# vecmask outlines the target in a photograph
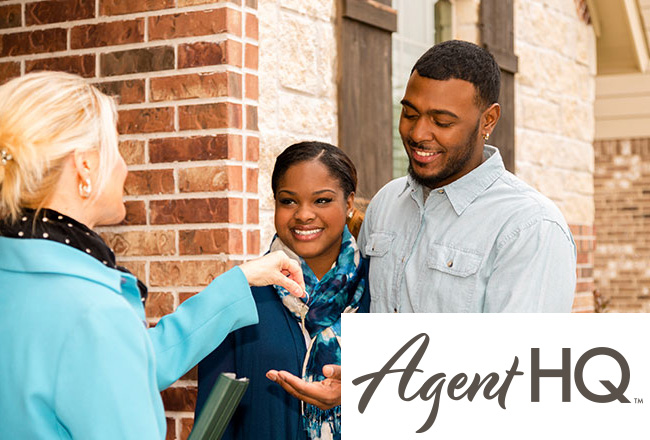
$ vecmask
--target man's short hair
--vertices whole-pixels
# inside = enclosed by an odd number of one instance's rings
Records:
[[[486,107],[498,101],[500,89],[500,68],[491,54],[486,50],[472,43],[458,40],[449,40],[435,45],[420,57],[414,66],[411,72],[417,71],[420,76],[431,79],[438,80],[458,79],[470,82],[475,86],[477,94],[476,99],[478,107]]]

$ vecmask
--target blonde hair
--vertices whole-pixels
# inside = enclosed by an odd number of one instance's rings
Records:
[[[116,127],[117,115],[114,101],[76,75],[58,72],[38,72],[13,79],[0,87],[0,151],[4,151],[12,157],[0,168],[0,217],[15,221],[24,208],[41,209],[54,189],[61,175],[65,158],[76,151],[82,152],[97,149],[99,153],[99,173],[93,193],[93,198],[102,191],[119,157]]]

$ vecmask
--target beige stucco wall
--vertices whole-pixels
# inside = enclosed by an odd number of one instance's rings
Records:
[[[570,225],[592,225],[594,216],[593,182],[594,162],[593,145],[596,60],[595,37],[592,27],[579,20],[574,1],[566,0],[515,0],[515,52],[519,59],[519,71],[516,77],[516,174],[551,198],[561,209]]]
[[[261,251],[265,252],[273,234],[273,201],[270,182],[273,165],[278,154],[292,143],[304,140],[318,140],[337,144],[336,63],[335,0],[258,0],[259,16],[259,90],[260,170],[259,185],[260,197]]]
[[[598,77],[596,81],[596,102],[595,109],[596,127],[595,134],[596,140],[607,140],[633,138],[650,138],[650,116],[647,110],[650,104],[650,72],[628,74],[604,75]]]

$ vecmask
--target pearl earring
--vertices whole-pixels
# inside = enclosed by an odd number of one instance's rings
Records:
[[[86,177],[84,181],[79,183],[79,193],[82,198],[88,198],[92,192],[92,188],[90,178]]]
[[[3,149],[0,153],[1,153],[1,157],[0,162],[2,166],[6,165],[9,161],[13,160],[13,159],[12,155],[5,150]]]

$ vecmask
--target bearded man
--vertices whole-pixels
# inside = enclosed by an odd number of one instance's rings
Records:
[[[370,258],[371,312],[569,312],[572,305],[576,279],[576,247],[566,222],[559,210],[550,200],[506,170],[497,148],[485,144],[500,118],[499,94],[501,70],[489,52],[469,42],[448,41],[433,46],[415,64],[404,94],[399,130],[409,161],[409,175],[390,182],[377,193],[370,203],[359,237],[359,247],[363,255]]]

